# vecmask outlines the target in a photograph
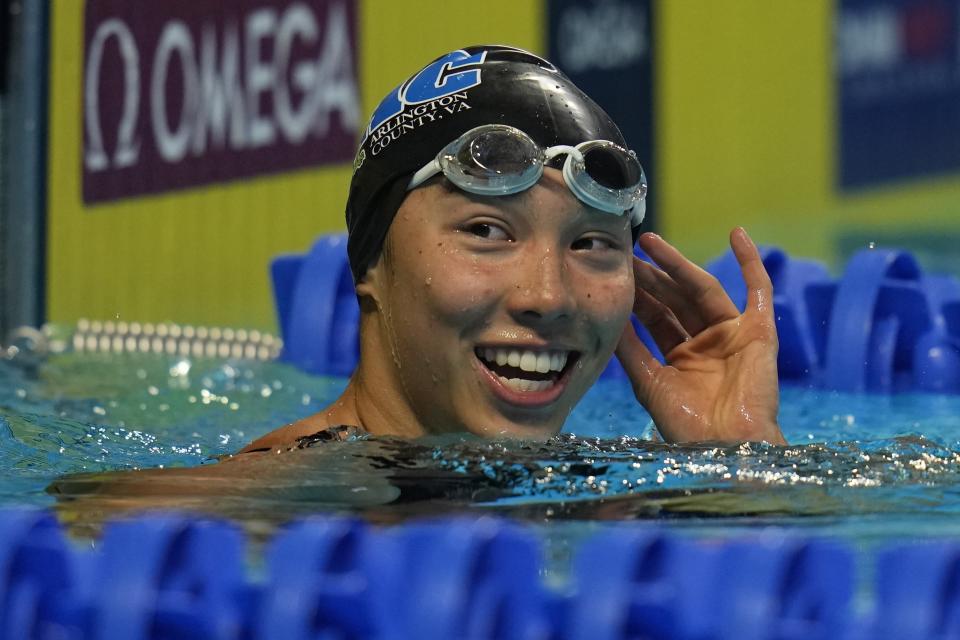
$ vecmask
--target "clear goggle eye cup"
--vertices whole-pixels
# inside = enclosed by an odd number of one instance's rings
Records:
[[[511,126],[494,124],[478,127],[465,133],[444,148],[435,159],[413,175],[407,190],[418,187],[432,177],[440,173],[462,190],[480,195],[509,195],[529,189],[541,178],[545,164],[565,154],[562,171],[567,186],[582,202],[597,209],[616,215],[629,214],[633,226],[638,226],[644,217],[647,186],[644,172],[635,154],[610,141],[598,140],[584,142],[574,146],[560,145],[544,149],[525,133]]]

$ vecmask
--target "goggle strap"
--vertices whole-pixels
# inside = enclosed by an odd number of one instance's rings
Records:
[[[584,162],[584,158],[581,152],[575,147],[567,145],[559,145],[550,147],[544,151],[545,164],[560,155],[566,154],[579,162]]]
[[[438,158],[434,158],[434,160],[429,163],[413,174],[406,190],[411,190],[421,185],[434,176],[440,174],[442,171]]]

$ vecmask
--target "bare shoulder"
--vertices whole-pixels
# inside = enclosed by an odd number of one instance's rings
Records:
[[[276,447],[292,446],[300,439],[314,434],[335,425],[331,423],[327,412],[320,412],[274,430],[255,440],[239,451],[240,454],[272,449]]]

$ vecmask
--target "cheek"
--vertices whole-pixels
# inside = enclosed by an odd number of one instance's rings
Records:
[[[497,297],[496,282],[503,282],[503,272],[457,250],[447,250],[440,244],[427,254],[418,254],[418,259],[400,269],[404,275],[403,281],[396,284],[393,306],[404,311],[400,317],[417,318],[416,324],[432,330],[452,329],[462,332],[487,323],[490,310]]]
[[[594,280],[590,284],[585,295],[588,309],[597,322],[618,333],[629,319],[632,312],[634,297],[634,282],[631,272],[623,272],[616,275],[603,278],[599,282]]]
[[[498,282],[502,286],[504,275],[502,270],[496,269],[473,256],[466,255],[456,251],[451,251],[433,262],[430,274],[424,274],[422,292],[438,322],[465,329],[483,322],[497,298]]]

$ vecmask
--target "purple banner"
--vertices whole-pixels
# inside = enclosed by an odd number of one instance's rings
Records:
[[[960,0],[841,0],[835,7],[835,69],[839,100],[839,141],[838,184],[841,189],[848,191],[910,179],[960,172]]]
[[[83,198],[87,204],[294,169],[353,160],[361,119],[357,73],[356,0],[174,0],[87,0],[85,11],[83,105]]]

